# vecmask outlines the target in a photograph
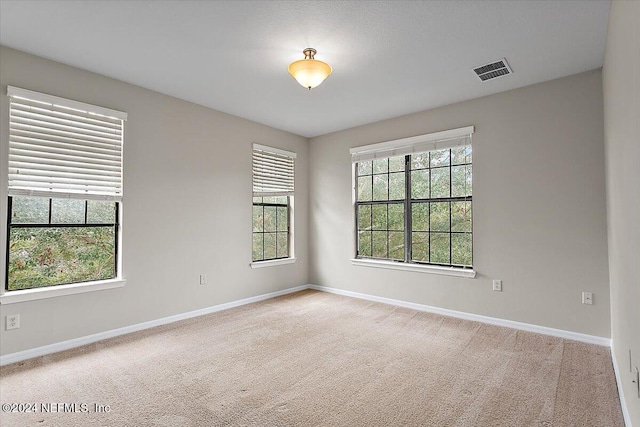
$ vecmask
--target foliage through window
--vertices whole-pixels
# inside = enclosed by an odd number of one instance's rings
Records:
[[[7,285],[8,291],[116,278],[117,273],[118,203],[103,201],[14,196],[9,198],[9,259]]]
[[[385,259],[402,262],[461,267],[472,267],[472,150],[470,144],[420,153],[362,161],[356,163],[356,190],[357,258]]]
[[[253,252],[252,257],[253,261],[289,258],[289,204],[287,195],[278,197],[253,197]]]
[[[12,291],[118,278],[120,273],[118,264],[119,238],[119,212],[122,206],[122,151],[127,113],[9,86],[7,92],[10,98],[8,176],[8,199],[6,291]]]

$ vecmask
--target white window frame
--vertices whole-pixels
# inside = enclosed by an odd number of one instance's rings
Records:
[[[279,188],[272,188],[266,189],[256,184],[256,180],[255,171],[253,174],[253,186],[252,197],[259,197],[282,196],[288,196],[289,212],[289,256],[286,258],[259,260],[254,261],[251,255],[249,264],[252,269],[290,264],[297,262],[295,255],[295,190],[294,186],[295,178],[296,153],[278,148],[254,143],[252,146],[252,153],[257,150],[291,158],[293,162],[294,169],[293,174],[286,182],[280,183]],[[253,214],[251,221],[251,242],[253,242]],[[252,160],[252,171],[254,165]]]
[[[357,193],[356,172],[356,166],[358,162],[391,157],[401,156],[452,147],[459,144],[458,142],[461,138],[470,137],[475,131],[474,125],[460,128],[410,137],[356,147],[350,149],[352,164],[352,210],[356,212]],[[354,256],[351,260],[352,265],[357,266],[409,271],[469,278],[475,278],[477,273],[474,268],[466,268],[399,262],[381,259],[357,258],[357,246],[353,244]],[[355,213],[352,217],[352,234],[357,241],[358,225]]]
[[[6,173],[2,173],[0,179],[0,197],[3,201],[0,216],[0,220],[4,224],[1,228],[0,237],[2,241],[0,253],[0,267],[5,279],[0,290],[0,304],[9,304],[82,293],[123,287],[126,282],[123,273],[123,259],[122,255],[123,235],[123,212],[122,187],[104,194],[93,194],[87,199],[112,200],[119,204],[118,213],[118,221],[117,276],[112,279],[48,286],[29,289],[8,291],[6,282],[8,265],[8,248],[6,243],[8,240],[7,211],[5,202],[11,194],[16,195],[36,195],[57,198],[71,197],[63,191],[47,194],[46,188],[32,191],[25,189],[9,191],[9,168]],[[102,107],[15,87],[7,86],[7,96],[11,97],[62,106],[90,114],[97,114],[122,120],[122,144],[124,140],[124,123],[127,119],[127,113]],[[0,150],[0,162],[8,166],[9,152],[9,111],[3,110],[1,119],[2,127]]]

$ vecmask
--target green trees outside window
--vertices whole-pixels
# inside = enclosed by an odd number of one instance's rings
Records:
[[[253,261],[260,261],[287,258],[289,257],[289,196],[278,196],[276,197],[253,197],[253,233],[252,256]]]
[[[7,291],[45,287],[82,282],[111,279],[116,278],[117,272],[118,203],[106,201],[46,198],[41,197],[9,196],[9,206]]]
[[[438,150],[418,154],[365,161],[356,164],[356,188],[357,256],[361,258],[385,259],[403,262],[462,267],[472,267],[472,151],[470,145]]]

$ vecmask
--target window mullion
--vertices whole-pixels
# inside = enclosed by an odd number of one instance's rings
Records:
[[[452,204],[451,200],[452,196],[452,154],[453,154],[451,149],[449,149],[449,235],[449,264],[453,266],[452,251]]]
[[[407,155],[405,158],[405,188],[404,211],[405,233],[404,237],[405,245],[405,257],[404,261],[408,263],[412,261],[412,218],[411,211],[412,207],[411,202],[411,161],[410,163],[411,156]]]

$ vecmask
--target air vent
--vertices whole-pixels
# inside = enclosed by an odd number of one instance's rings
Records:
[[[481,81],[486,81],[513,73],[509,66],[505,58],[499,60],[492,63],[480,66],[473,69],[473,70]]]

